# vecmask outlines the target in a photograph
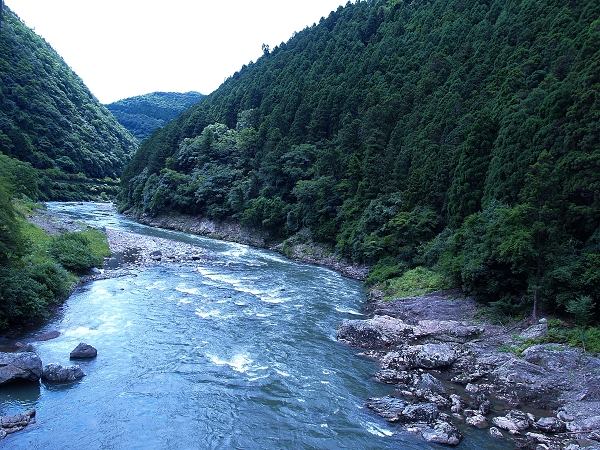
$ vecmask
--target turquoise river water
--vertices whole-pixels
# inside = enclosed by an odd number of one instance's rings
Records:
[[[373,382],[371,376],[377,369],[374,362],[355,356],[358,351],[336,341],[336,329],[343,319],[360,318],[366,295],[361,284],[324,268],[294,263],[275,253],[237,244],[142,226],[117,214],[110,204],[50,203],[48,208],[70,215],[71,219],[152,236],[159,236],[194,244],[205,257],[200,262],[168,263],[131,271],[127,276],[88,283],[75,291],[59,314],[25,338],[57,329],[62,333],[58,338],[34,344],[44,364],[55,362],[70,366],[69,352],[81,341],[98,348],[98,358],[80,364],[87,376],[75,383],[58,385],[48,383],[16,385],[0,388],[0,414],[14,414],[36,407],[37,423],[0,441],[0,448],[21,449],[425,449],[442,448],[398,432],[398,425],[390,424],[363,406],[366,398],[392,393],[392,387]],[[468,430],[458,449],[507,448],[491,443],[485,431]]]

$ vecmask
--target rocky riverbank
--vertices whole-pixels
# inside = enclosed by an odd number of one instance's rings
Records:
[[[240,243],[260,248],[264,248],[279,252],[290,259],[298,262],[324,266],[336,271],[347,277],[363,281],[368,273],[368,266],[347,261],[324,247],[314,243],[301,241],[292,238],[282,242],[274,239],[266,232],[251,228],[244,227],[238,222],[229,221],[217,222],[208,219],[178,214],[172,214],[153,217],[142,215],[127,214],[141,223],[155,227],[186,232],[211,238]]]
[[[527,338],[538,337],[547,332],[546,322],[516,325],[512,328],[487,324],[473,318],[477,307],[473,300],[462,296],[458,291],[433,293],[426,296],[383,301],[381,292],[372,291],[368,306],[369,320],[346,320],[338,329],[338,339],[363,350],[360,355],[378,360],[380,367],[374,379],[395,386],[395,393],[389,397],[368,399],[367,406],[390,422],[399,423],[401,431],[416,433],[431,442],[455,445],[461,440],[461,427],[470,426],[489,429],[490,439],[509,439],[517,448],[544,449],[600,449],[600,358],[588,355],[580,350],[552,344],[531,346],[520,357],[507,349],[519,346]]]

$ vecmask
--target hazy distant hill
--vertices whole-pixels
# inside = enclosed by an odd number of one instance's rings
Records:
[[[125,99],[106,105],[107,108],[114,114],[118,121],[134,135],[140,141],[150,136],[155,129],[162,127],[171,120],[177,117],[180,113],[199,101],[204,96],[200,93],[191,91],[186,93],[164,92],[157,92]]]
[[[231,76],[221,87],[144,141],[122,176],[121,206],[152,214],[180,211],[216,219],[236,219],[245,224],[260,227],[281,238],[314,239],[330,245],[344,256],[374,265],[370,281],[379,281],[424,266],[494,305],[503,314],[511,314],[537,299],[550,309],[563,310],[574,300],[583,309],[600,305],[600,4],[597,0],[560,1],[555,0],[373,0],[350,3],[302,31]]]
[[[103,192],[108,195],[113,194],[122,169],[137,147],[137,141],[90,92],[81,80],[52,48],[49,44],[22,23],[17,16],[5,6],[0,31],[0,150],[3,154],[31,164],[39,173],[39,185],[42,198],[76,200],[97,197]]]

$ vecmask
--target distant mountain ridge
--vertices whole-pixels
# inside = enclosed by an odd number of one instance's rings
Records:
[[[182,112],[198,102],[202,99],[203,95],[194,91],[184,93],[170,92],[156,92],[124,99],[105,105],[109,111],[111,111],[120,123],[127,129],[140,141],[150,136],[155,129],[162,127],[167,123],[175,118]]]
[[[137,141],[91,93],[82,81],[48,43],[26,26],[10,9],[4,6],[0,33],[0,153],[30,164],[39,172],[39,186],[41,199],[64,200],[82,200],[114,195],[117,181],[125,164],[137,148]]]

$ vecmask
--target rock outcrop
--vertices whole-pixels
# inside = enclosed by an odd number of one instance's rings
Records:
[[[471,299],[456,299],[457,293],[435,293],[419,298],[407,298],[384,302],[381,293],[372,290],[368,311],[373,316],[366,320],[345,320],[338,329],[338,340],[365,350],[361,355],[376,359],[380,369],[373,375],[376,380],[396,387],[394,395],[367,400],[366,406],[390,422],[399,424],[401,430],[417,433],[429,442],[456,445],[462,437],[453,422],[459,421],[476,428],[490,428],[490,437],[496,439],[512,438],[520,448],[543,449],[579,448],[578,442],[585,442],[588,446],[600,441],[600,358],[584,354],[581,350],[553,344],[535,345],[525,350],[520,357],[505,349],[518,348],[524,340],[544,336],[548,329],[547,322],[543,320],[515,331],[494,325],[468,322],[476,308]],[[492,397],[513,408],[503,416],[494,416],[491,406]],[[548,410],[539,419],[518,408],[524,406]],[[460,394],[448,392],[443,381],[454,383]]]
[[[40,380],[43,371],[42,362],[38,355],[33,352],[28,351],[17,353],[0,353],[0,385],[15,381],[29,381],[36,382]]]

